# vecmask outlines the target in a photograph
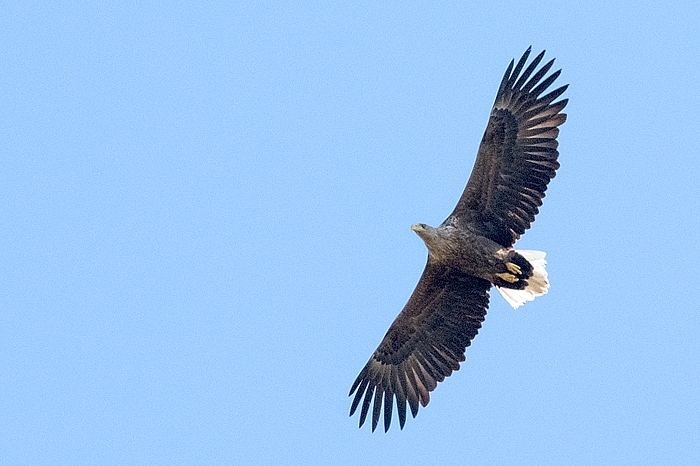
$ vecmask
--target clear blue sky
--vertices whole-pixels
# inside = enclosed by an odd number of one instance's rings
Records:
[[[9,465],[446,464],[700,464],[700,256],[696,240],[700,226],[700,90],[700,5],[689,1],[553,2],[296,2],[294,7],[275,2],[2,2],[0,14],[0,463]],[[560,139],[561,167],[536,221],[517,247],[548,251],[551,292],[515,311],[495,292],[485,324],[466,354],[468,361],[433,393],[431,404],[401,429],[372,433],[348,415],[350,386],[412,291],[425,264],[426,247],[410,229],[412,222],[439,224],[453,208],[467,180],[495,93],[507,63],[531,45],[557,59],[570,101]]]

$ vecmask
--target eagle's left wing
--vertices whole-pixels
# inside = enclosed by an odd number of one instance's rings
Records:
[[[553,102],[569,87],[564,85],[542,96],[559,75],[559,70],[544,78],[555,60],[549,61],[535,72],[545,53],[540,53],[524,71],[524,67],[530,52],[529,48],[516,65],[511,61],[500,85],[469,181],[455,209],[446,222],[455,221],[461,224],[478,225],[481,234],[506,247],[510,247],[530,226],[542,203],[547,186],[559,167],[557,146],[558,126],[566,121],[566,114],[561,113],[569,99]]]

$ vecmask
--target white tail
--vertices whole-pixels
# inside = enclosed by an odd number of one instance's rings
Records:
[[[536,297],[547,293],[550,285],[547,278],[548,274],[545,268],[547,262],[545,259],[546,253],[541,251],[527,250],[515,251],[528,260],[533,267],[533,274],[528,280],[528,286],[522,290],[518,290],[506,288],[496,287],[505,300],[515,309],[516,309],[528,301],[532,301]]]

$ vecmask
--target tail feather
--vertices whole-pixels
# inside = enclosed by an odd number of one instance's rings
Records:
[[[528,260],[533,267],[533,273],[531,277],[527,279],[528,285],[525,289],[520,290],[500,287],[496,287],[505,300],[515,309],[516,309],[528,301],[532,301],[536,297],[547,293],[549,286],[548,275],[545,267],[547,263],[545,259],[546,253],[541,251],[527,250],[515,251]]]

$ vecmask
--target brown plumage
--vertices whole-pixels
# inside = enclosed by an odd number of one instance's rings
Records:
[[[392,324],[381,343],[352,385],[350,396],[355,394],[350,411],[351,417],[361,405],[359,425],[363,425],[370,411],[374,431],[383,412],[385,432],[390,427],[395,398],[401,429],[405,424],[407,402],[414,418],[420,405],[427,406],[431,392],[465,360],[465,352],[484,321],[489,301],[489,290],[494,284],[514,308],[547,292],[548,284],[543,253],[535,251],[515,251],[511,246],[530,227],[542,203],[547,186],[559,167],[557,145],[558,128],[567,118],[562,112],[568,99],[553,102],[568,88],[563,86],[541,97],[560,74],[558,70],[545,78],[554,61],[550,61],[535,71],[544,56],[543,51],[522,71],[531,51],[529,47],[517,64],[511,61],[500,85],[469,181],[452,214],[437,229],[420,223],[412,227],[425,242],[429,252],[426,267],[410,299]]]

